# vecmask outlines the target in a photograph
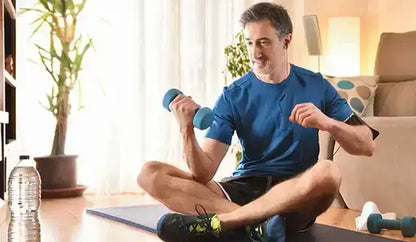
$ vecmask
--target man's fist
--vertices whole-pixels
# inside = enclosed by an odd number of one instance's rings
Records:
[[[179,124],[181,132],[187,128],[193,129],[193,125],[192,123],[194,114],[196,109],[200,108],[200,106],[194,102],[192,98],[190,96],[186,96],[182,94],[180,94],[176,96],[176,97],[170,104],[170,108],[172,111]]]
[[[303,127],[307,127],[316,128],[320,130],[327,131],[330,129],[333,120],[324,114],[312,103],[304,103],[300,104],[297,104],[292,111],[291,115],[289,116],[289,120],[293,122],[295,122],[303,126]]]

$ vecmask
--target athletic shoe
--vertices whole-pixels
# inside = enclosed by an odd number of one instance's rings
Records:
[[[195,208],[198,214],[199,215],[187,215],[176,213],[169,213],[162,216],[159,220],[157,226],[157,234],[159,238],[167,242],[201,242],[216,241],[239,242],[285,242],[285,224],[281,216],[276,215],[264,222],[256,226],[248,226],[236,229],[226,231],[222,231],[220,221],[216,214],[208,214],[201,205],[196,205]],[[203,209],[202,214],[198,209],[199,207]]]
[[[220,222],[216,215],[212,214],[207,214],[205,210],[201,205],[196,205],[195,208],[198,214],[199,215],[187,215],[176,213],[169,213],[162,216],[159,220],[157,226],[157,234],[159,237],[161,239],[168,242],[181,242],[188,241],[186,242],[199,241],[214,241],[219,238],[220,228]],[[198,206],[202,208],[204,212],[200,213],[198,210]]]

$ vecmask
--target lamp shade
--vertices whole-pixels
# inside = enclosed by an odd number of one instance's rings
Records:
[[[328,25],[328,45],[327,62],[325,68],[327,74],[337,76],[353,76],[360,75],[360,17],[335,17],[333,18],[329,18]]]
[[[304,27],[307,46],[309,55],[318,55],[318,56],[322,54],[322,48],[320,32],[317,16],[318,15],[304,15],[303,18]]]

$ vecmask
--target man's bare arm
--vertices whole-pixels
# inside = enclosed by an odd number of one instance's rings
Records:
[[[193,178],[197,181],[203,184],[207,183],[212,179],[216,172],[220,163],[224,157],[228,149],[228,145],[212,139],[205,139],[201,147],[196,139],[192,122],[193,116],[195,114],[195,110],[200,107],[190,97],[180,94],[170,103],[170,108],[178,122],[183,142],[183,149],[184,155]]]
[[[348,152],[355,155],[364,155],[371,156],[374,152],[375,146],[370,128],[364,125],[353,126],[333,119],[323,114],[313,103],[303,103],[295,106],[289,118],[289,120],[297,123],[305,127],[311,127],[330,132],[338,143]]]

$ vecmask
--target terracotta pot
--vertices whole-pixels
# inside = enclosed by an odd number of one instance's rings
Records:
[[[36,167],[40,175],[41,179],[41,189],[52,189],[73,188],[77,186],[77,182],[76,161],[78,157],[77,155],[59,155],[57,156],[53,156],[35,157],[34,159],[36,162]]]

